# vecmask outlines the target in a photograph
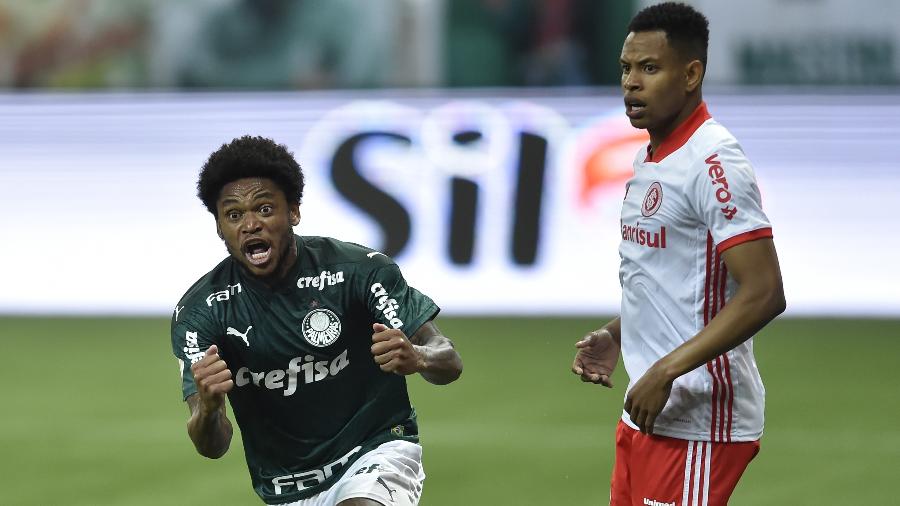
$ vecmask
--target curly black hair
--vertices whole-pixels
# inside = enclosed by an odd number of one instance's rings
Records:
[[[263,137],[245,135],[223,145],[212,153],[201,169],[197,185],[198,196],[210,213],[217,216],[216,205],[222,188],[227,184],[236,180],[249,177],[270,178],[283,192],[289,203],[301,203],[304,186],[304,177],[301,169],[291,153],[285,146]]]
[[[686,4],[675,2],[664,2],[646,8],[637,13],[631,21],[628,27],[628,32],[641,32],[661,30],[665,32],[669,43],[677,49],[679,53],[691,59],[697,59],[701,61],[705,70],[707,63],[707,57],[709,38],[709,26],[708,19],[701,13]]]

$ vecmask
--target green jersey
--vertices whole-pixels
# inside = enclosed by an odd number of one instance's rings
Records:
[[[241,430],[246,458],[254,489],[267,504],[293,502],[325,490],[339,478],[351,462],[370,449],[391,439],[419,440],[416,415],[410,404],[404,376],[382,372],[371,354],[373,323],[383,323],[410,336],[440,311],[432,300],[407,284],[395,263],[385,255],[357,245],[329,238],[295,236],[299,257],[280,287],[271,288],[246,273],[230,256],[194,284],[177,304],[171,323],[172,348],[181,366],[183,398],[198,392],[189,365],[201,359],[209,345],[216,344],[236,383],[228,396],[236,420]]]

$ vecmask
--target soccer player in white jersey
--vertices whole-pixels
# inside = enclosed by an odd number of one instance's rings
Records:
[[[622,296],[620,315],[576,343],[577,353],[571,370],[583,380],[609,387],[620,352],[630,380],[616,436],[616,457],[611,481],[610,505],[725,505],[747,465],[758,451],[763,428],[764,390],[752,352],[752,336],[786,308],[771,225],[763,211],[753,169],[734,137],[710,116],[701,94],[708,44],[708,19],[684,3],[664,3],[643,9],[631,20],[620,58],[625,108],[633,127],[648,130],[651,143],[634,160],[634,175],[627,183],[621,218],[620,269]]]

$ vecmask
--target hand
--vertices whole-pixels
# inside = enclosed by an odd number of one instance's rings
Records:
[[[391,329],[381,323],[374,323],[373,328],[374,333],[372,337],[373,344],[370,350],[382,371],[402,375],[408,375],[422,371],[426,368],[423,356],[418,350],[416,346],[412,344],[402,331],[395,329]]]
[[[571,369],[573,373],[580,376],[582,381],[598,384],[611,388],[613,384],[610,378],[617,364],[620,352],[620,345],[613,338],[609,331],[604,328],[587,334],[584,338],[576,343],[577,352]]]
[[[638,426],[642,433],[653,434],[654,425],[657,417],[664,407],[670,395],[673,381],[663,372],[663,368],[657,363],[650,367],[647,371],[628,392],[624,406],[625,411],[629,413],[632,422]]]
[[[197,387],[200,400],[200,409],[207,414],[216,412],[223,406],[226,394],[234,387],[231,371],[227,368],[227,364],[221,358],[218,353],[217,345],[212,345],[207,350],[204,357],[190,366]]]

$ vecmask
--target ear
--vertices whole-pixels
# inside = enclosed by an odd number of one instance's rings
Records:
[[[693,60],[685,67],[685,89],[688,93],[692,93],[698,89],[702,83],[705,68],[700,60]]]
[[[299,209],[299,204],[294,203],[290,205],[289,214],[289,219],[292,226],[298,226],[301,217]]]
[[[216,230],[217,234],[220,238],[220,239],[224,241],[224,236],[217,219],[216,224]]]

